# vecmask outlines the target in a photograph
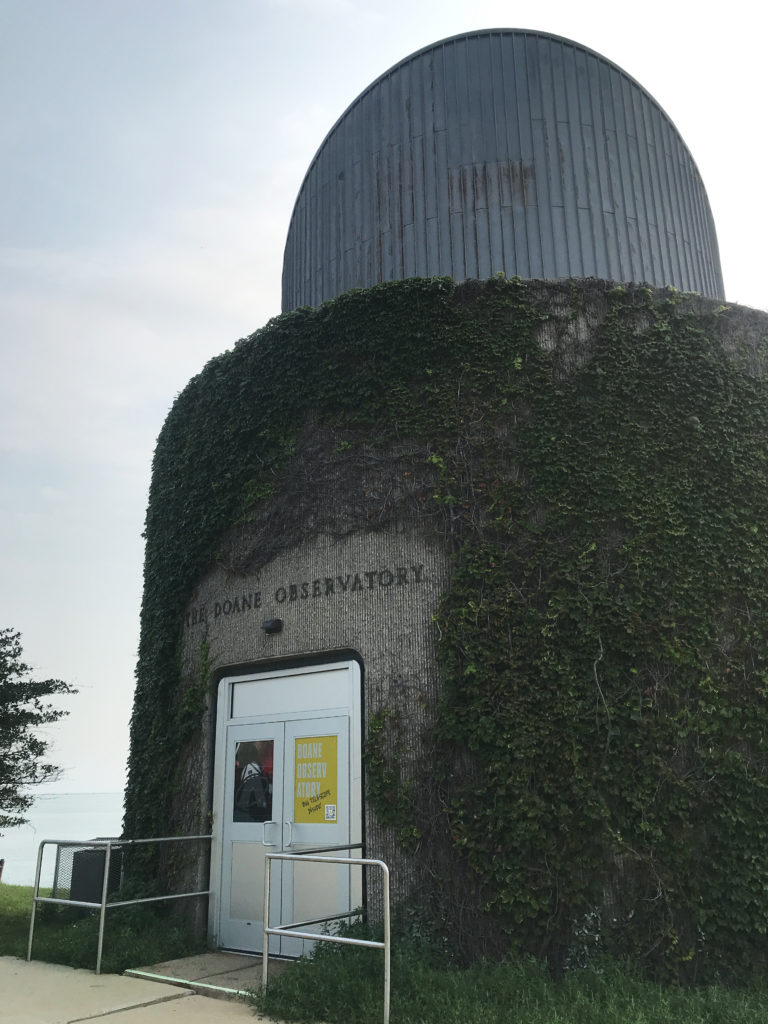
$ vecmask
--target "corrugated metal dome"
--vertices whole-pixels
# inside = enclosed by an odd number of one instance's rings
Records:
[[[608,280],[642,282],[723,298],[723,287],[715,229],[705,190],[693,159],[671,120],[636,81],[607,59],[572,41],[541,32],[500,28],[461,35],[434,44],[403,60],[375,81],[351,105],[325,138],[305,177],[294,208],[286,244],[283,271],[283,311],[323,302],[351,289],[416,276],[450,275],[456,279],[487,278],[499,272],[529,278],[600,277]]]

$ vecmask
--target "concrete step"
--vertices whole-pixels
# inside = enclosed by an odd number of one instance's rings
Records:
[[[124,971],[127,976],[186,988],[198,994],[216,998],[231,999],[241,998],[246,991],[260,988],[262,979],[262,958],[258,955],[221,951],[215,951]],[[270,980],[278,975],[290,965],[291,961],[278,959],[270,957],[268,970]]]

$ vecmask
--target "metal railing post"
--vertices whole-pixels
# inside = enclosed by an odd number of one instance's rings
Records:
[[[111,853],[111,842],[108,842],[106,847],[104,861],[104,869],[101,900],[98,938],[96,971],[97,976],[101,973],[101,967],[103,944],[106,911]]]
[[[386,865],[382,864],[383,874],[384,947],[384,1024],[388,1024],[390,1015],[391,967],[391,943],[390,920],[389,875],[389,871]]]
[[[41,843],[38,850],[35,879],[33,894],[33,902],[30,923],[27,954],[26,960],[30,963],[32,950],[37,901],[39,894],[39,887],[42,865],[44,843]]]
[[[263,915],[264,919],[262,949],[262,989],[266,991],[268,980],[269,933],[270,880],[270,876],[271,858],[268,854],[265,859],[264,892],[264,906]]]

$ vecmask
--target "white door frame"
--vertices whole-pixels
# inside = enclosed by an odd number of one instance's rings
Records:
[[[214,765],[209,914],[209,939],[214,946],[220,945],[220,920],[223,895],[224,812],[226,789],[226,753],[228,728],[242,724],[254,725],[279,722],[297,724],[303,720],[343,716],[349,720],[349,803],[350,843],[362,842],[362,719],[361,670],[357,660],[326,662],[226,676],[219,682]],[[352,850],[350,856],[358,856],[360,851]]]

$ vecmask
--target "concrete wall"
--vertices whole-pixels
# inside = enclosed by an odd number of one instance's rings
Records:
[[[385,708],[396,709],[401,723],[402,757],[406,767],[421,755],[421,738],[437,696],[437,669],[435,660],[433,618],[447,578],[447,561],[444,552],[412,531],[382,530],[338,539],[320,537],[282,554],[255,573],[243,573],[223,565],[216,566],[200,583],[189,603],[183,634],[184,676],[193,681],[205,670],[214,681],[235,670],[255,670],[282,660],[311,662],[335,652],[354,652],[363,663],[364,709],[363,735],[370,716]],[[393,871],[396,893],[407,889],[414,879],[414,870],[390,831],[380,828],[373,808],[364,804],[364,824],[368,855],[384,859]],[[184,785],[191,810],[196,804],[202,816],[207,816],[213,756],[215,694],[211,692],[204,747],[191,751]],[[279,617],[284,623],[281,633],[268,636],[262,629],[263,621]],[[210,659],[208,669],[201,664],[205,651]]]

